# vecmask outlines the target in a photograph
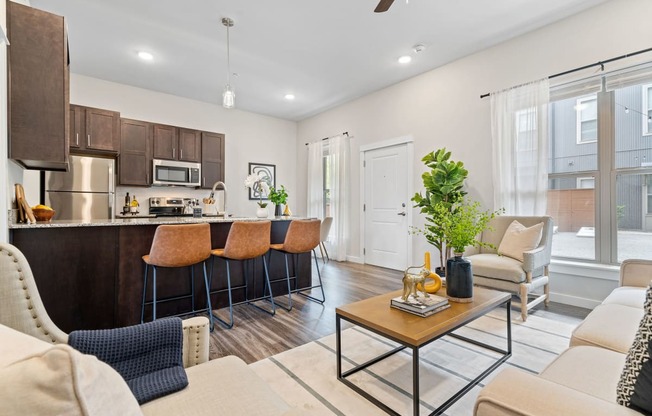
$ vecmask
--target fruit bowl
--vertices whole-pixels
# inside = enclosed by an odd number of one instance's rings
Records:
[[[55,211],[41,208],[34,208],[36,209],[32,209],[35,219],[39,222],[50,222],[52,218],[55,214]]]

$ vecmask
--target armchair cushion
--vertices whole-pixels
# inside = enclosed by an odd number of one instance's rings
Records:
[[[526,227],[515,219],[507,229],[502,239],[498,249],[499,254],[513,258],[522,262],[524,261],[523,253],[532,250],[538,246],[541,240],[543,227],[543,222],[534,225],[530,227]]]
[[[0,324],[0,404],[0,415],[98,415],[142,415],[140,408],[125,382],[111,367],[92,356],[82,354],[67,345],[54,345],[14,330]]]
[[[188,383],[182,360],[183,339],[182,322],[180,318],[167,318],[139,325],[108,330],[74,331],[69,334],[69,345],[86,354],[92,354],[115,369],[124,379],[138,401],[141,404],[185,388]]]
[[[496,254],[486,253],[481,254],[477,254],[467,257],[472,264],[473,275],[488,277],[495,279],[503,280],[516,283],[520,283],[525,281],[525,271],[523,270],[522,263],[510,257],[502,256]]]
[[[617,402],[620,404],[642,412],[646,414],[652,414],[652,397],[650,393],[652,390],[652,361],[650,361],[650,348],[652,345],[652,286],[650,286],[647,291],[644,309],[646,313],[640,322],[638,331],[626,357],[625,365],[617,386]]]

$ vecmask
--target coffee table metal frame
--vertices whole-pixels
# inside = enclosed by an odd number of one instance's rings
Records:
[[[506,305],[507,346],[506,350],[457,334],[451,332],[464,326],[478,318],[485,315],[489,310],[483,314],[467,320],[463,320],[453,328],[418,346],[412,346],[383,332],[336,313],[336,344],[337,366],[337,376],[339,380],[389,414],[398,416],[400,414],[350,381],[347,377],[383,360],[388,357],[407,348],[412,349],[413,395],[413,416],[420,415],[419,349],[444,336],[448,336],[503,354],[495,362],[431,413],[429,415],[440,415],[512,355],[511,318],[511,296],[490,311],[502,305]],[[355,325],[366,329],[376,334],[400,344],[400,346],[342,373],[341,319],[351,322]]]

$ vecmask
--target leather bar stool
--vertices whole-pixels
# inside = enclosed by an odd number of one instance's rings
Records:
[[[141,324],[144,319],[145,304],[152,304],[152,320],[156,320],[157,314],[157,303],[187,298],[191,298],[192,306],[192,311],[180,315],[195,313],[194,272],[194,265],[202,263],[205,288],[207,296],[207,306],[206,311],[209,315],[211,332],[213,327],[206,262],[211,256],[211,248],[210,225],[207,223],[203,224],[171,225],[160,225],[156,230],[149,254],[142,256],[145,266],[144,284],[141,311]],[[169,268],[190,267],[190,280],[191,294],[176,296],[161,299],[157,299],[157,271],[159,267]],[[149,265],[153,268],[152,287],[152,302],[146,302],[146,296],[148,283]]]
[[[249,300],[247,282],[247,261],[262,257],[266,289],[271,292],[266,255],[270,247],[271,221],[253,221],[249,222],[237,221],[232,223],[224,248],[211,250],[213,256],[210,275],[212,280],[215,259],[220,258],[226,261],[226,272],[227,288],[211,291],[211,294],[227,291],[229,304],[229,322],[215,315],[212,316],[227,328],[232,328],[234,323],[233,312],[232,290],[245,288],[245,301],[240,303],[247,303],[271,315],[275,315],[275,304],[272,296],[267,296],[272,305],[271,311],[252,303],[263,298]],[[233,260],[244,262],[244,269],[243,284],[236,287],[231,287],[231,264]]]
[[[287,307],[277,302],[278,305],[289,311],[292,309],[292,301],[291,294],[294,292],[316,302],[321,303],[325,302],[325,297],[318,263],[315,251],[320,242],[320,235],[321,221],[318,219],[310,219],[306,220],[292,220],[289,226],[283,244],[270,244],[270,261],[272,251],[277,251],[284,254],[285,262],[286,277],[272,280],[271,282],[286,280],[288,293],[288,305]],[[311,252],[312,251],[318,275],[319,284],[300,289],[296,289],[297,256],[298,254]],[[321,300],[302,292],[320,287],[322,295]],[[288,255],[293,255],[293,261],[295,276],[290,276],[288,261]],[[295,279],[295,289],[291,290],[291,279]]]

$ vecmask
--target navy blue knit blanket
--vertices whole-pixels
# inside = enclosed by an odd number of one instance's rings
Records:
[[[84,330],[74,331],[69,334],[68,344],[82,353],[95,355],[99,359],[114,368],[124,379],[140,404],[144,403],[185,388],[188,383],[182,360],[183,336],[181,318],[165,318],[148,323],[122,328],[103,330]]]

